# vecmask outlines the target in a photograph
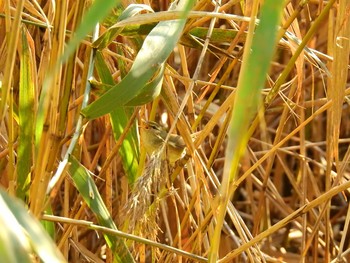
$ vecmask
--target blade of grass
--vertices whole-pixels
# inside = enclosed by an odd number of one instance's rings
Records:
[[[6,226],[13,230],[13,232],[25,239],[29,242],[32,248],[44,262],[66,262],[62,255],[53,242],[40,223],[35,219],[33,215],[28,212],[24,205],[17,200],[11,197],[0,188],[0,205],[2,213],[1,214],[1,221],[7,222]],[[5,218],[11,218],[13,222],[8,222]],[[33,262],[31,261],[23,261],[26,262]],[[17,246],[16,248],[16,255],[17,253]],[[19,245],[21,242],[19,239]],[[24,262],[22,261],[16,261],[19,262]]]
[[[97,49],[102,49],[106,47],[123,31],[124,27],[120,27],[115,25],[111,27],[105,32],[94,42],[92,46]],[[131,4],[126,8],[118,18],[118,21],[121,21],[130,17],[132,17],[143,11],[148,11],[153,13],[154,12],[152,8],[150,6],[142,4]]]
[[[100,225],[107,227],[111,229],[117,230],[117,228],[107,209],[97,188],[94,182],[91,177],[91,173],[83,166],[80,163],[75,157],[71,156],[69,158],[70,165],[69,172],[73,180],[75,185],[82,196],[84,200],[95,215]],[[104,236],[107,243],[113,252],[116,262],[134,262],[134,261],[124,241],[116,236],[105,234]]]
[[[19,142],[18,146],[17,181],[17,196],[23,200],[26,194],[29,189],[31,168],[33,161],[34,129],[35,112],[34,109],[35,98],[36,72],[34,63],[36,63],[28,42],[27,37],[30,38],[25,27],[22,27],[22,39],[21,43],[22,45],[20,55],[20,77],[19,100]]]
[[[120,148],[119,153],[122,159],[123,166],[128,178],[129,183],[133,183],[136,178],[138,168],[139,150],[136,126],[133,126],[131,130],[126,136]],[[115,107],[115,109],[111,112],[110,117],[113,131],[114,139],[117,141],[122,134],[134,110],[133,107]],[[113,85],[115,84],[112,76],[109,71],[104,59],[101,53],[97,51],[96,58],[96,69],[99,76],[102,82],[109,85]]]
[[[20,231],[21,227],[16,220],[16,219],[5,203],[3,201],[0,197],[0,205],[1,209],[0,222],[1,226],[6,226],[1,229],[0,236],[0,257],[3,262],[31,262],[29,253],[32,252],[30,248],[29,242],[24,233]]]
[[[73,37],[68,44],[62,57],[60,63],[64,63],[72,53],[76,50],[78,46],[81,42],[95,26],[99,22],[108,15],[111,11],[120,1],[116,0],[106,1],[98,0],[93,2],[93,3],[87,12],[84,16],[80,25],[75,33]]]
[[[154,28],[146,38],[137,56],[129,73],[122,80],[122,81],[113,87],[97,100],[82,110],[82,114],[89,119],[93,119],[109,113],[117,106],[121,106],[126,105],[138,96],[147,83],[153,78],[154,78],[165,62],[177,43],[181,35],[185,22],[184,16],[185,18],[189,12],[189,8],[186,8],[187,1],[181,1],[175,9],[183,11],[183,18],[178,20],[162,21]],[[144,100],[140,102],[134,101],[135,104],[141,105],[145,102]]]
[[[247,132],[251,120],[256,113],[259,105],[259,98],[261,90],[263,87],[266,79],[266,75],[271,61],[276,43],[277,32],[283,4],[283,0],[278,2],[271,0],[266,0],[261,8],[261,16],[260,23],[253,36],[253,30],[255,22],[254,19],[251,20],[250,27],[244,53],[242,69],[239,78],[238,87],[233,110],[230,128],[228,134],[229,138],[227,146],[224,173],[219,195],[221,196],[219,205],[219,209],[214,234],[211,240],[212,245],[209,252],[209,262],[216,262],[218,257],[218,253],[222,228],[226,212],[228,202],[231,197],[229,190],[235,180],[239,161],[248,141]],[[255,16],[257,9],[257,4],[254,11],[251,13]]]

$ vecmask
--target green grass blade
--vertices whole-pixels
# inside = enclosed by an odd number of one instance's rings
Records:
[[[86,203],[95,215],[100,225],[113,229],[117,229],[117,228],[107,209],[97,188],[94,182],[91,177],[91,173],[74,157],[70,155],[69,161],[70,163],[69,172],[73,180],[76,187]],[[116,262],[134,262],[134,261],[124,241],[117,237],[106,234],[104,235],[106,242],[113,252]]]
[[[62,57],[61,63],[64,63],[68,58],[75,51],[82,40],[89,34],[99,21],[102,21],[111,11],[118,3],[119,5],[119,0],[104,1],[102,0],[95,0],[87,12],[84,16],[80,25],[74,34],[73,37],[68,44]]]
[[[11,235],[9,242],[14,239],[18,238],[18,243],[13,252],[18,260],[13,262],[33,262],[31,261],[19,261],[19,255],[23,253],[19,252],[23,249],[27,250],[32,249],[36,252],[43,262],[66,262],[62,255],[53,242],[40,223],[28,212],[23,203],[21,203],[17,200],[10,197],[7,193],[0,189],[0,209],[2,212],[0,215],[0,222],[5,222],[1,225],[7,227],[5,228],[10,229]]]
[[[262,8],[261,13],[262,17],[254,35],[252,45],[249,53],[246,51],[244,55],[242,70],[239,77],[238,88],[233,111],[229,133],[230,142],[226,153],[241,152],[245,150],[245,142],[248,138],[243,139],[249,126],[250,122],[256,113],[260,102],[260,97],[261,91],[264,86],[266,79],[266,75],[268,71],[276,45],[276,35],[278,28],[280,14],[283,1],[278,4],[271,0],[265,2]],[[233,180],[232,171],[231,172],[230,180]],[[249,46],[245,49],[249,50]],[[230,153],[228,156],[232,156]]]
[[[35,59],[33,57],[27,41],[27,30],[22,26],[22,44],[20,52],[20,72],[19,105],[18,109],[19,113],[19,134],[18,157],[17,172],[18,176],[17,181],[17,196],[23,200],[29,188],[30,180],[30,176],[33,159],[34,132],[35,114],[34,110],[35,94],[36,72],[34,63]]]
[[[136,178],[138,166],[139,153],[139,149],[137,133],[137,129],[135,125],[134,125],[126,136],[120,148],[119,153],[122,159],[123,167],[127,175],[129,183],[133,183]],[[116,106],[114,110],[110,113],[110,117],[114,136],[115,140],[119,139],[133,112],[134,108],[132,107],[120,107]],[[103,57],[101,53],[97,51],[96,56],[96,69],[101,81],[105,84],[109,85],[113,85],[115,84],[111,74],[110,73]]]
[[[30,248],[29,242],[22,231],[18,231],[22,228],[15,219],[13,213],[9,209],[4,201],[0,197],[0,209],[1,207],[0,224],[2,226],[6,226],[1,229],[0,234],[0,257],[3,262],[25,262],[31,262],[29,253],[32,252]]]
[[[112,26],[95,41],[92,46],[97,49],[102,49],[106,47],[121,33],[124,28],[122,27]],[[145,11],[154,12],[150,6],[142,4],[131,4],[126,8],[118,18],[118,21],[120,21],[130,17],[134,16],[142,11]]]
[[[163,79],[164,74],[165,64],[163,63],[155,74],[151,81],[147,83],[137,96],[127,103],[126,106],[136,106],[145,104],[154,100],[160,93],[162,87]]]
[[[282,11],[283,1],[266,0],[262,6],[260,23],[257,27],[255,33],[250,32],[244,52],[242,68],[239,78],[237,91],[230,126],[228,133],[229,138],[227,144],[224,174],[219,195],[221,196],[219,205],[219,209],[214,234],[211,241],[212,246],[209,253],[209,262],[217,262],[220,239],[228,202],[234,192],[232,184],[235,180],[238,166],[240,158],[244,151],[249,138],[247,133],[251,120],[255,115],[261,102],[260,95],[266,80],[266,75],[268,71],[277,42],[276,37]],[[252,28],[254,20],[249,24]]]
[[[150,80],[156,76],[156,74],[161,68],[163,64],[173,50],[181,35],[185,23],[185,19],[177,19],[179,20],[162,21],[154,28],[146,38],[140,50],[130,71],[121,82],[113,87],[97,100],[81,111],[82,113],[87,119],[93,119],[111,112],[117,105],[121,106],[126,105],[140,94],[142,90]],[[183,11],[186,16],[189,10],[185,9]],[[146,101],[142,101],[137,105],[142,105]],[[133,102],[136,104],[139,102],[135,101]],[[178,8],[182,8],[180,4]]]

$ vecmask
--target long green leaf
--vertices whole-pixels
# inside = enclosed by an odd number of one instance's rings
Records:
[[[92,46],[97,49],[102,49],[106,47],[121,33],[124,28],[120,27],[112,26],[95,41]],[[150,6],[142,4],[131,4],[126,8],[118,18],[118,21],[120,21],[130,17],[134,16],[143,11],[145,11],[154,12],[152,8]]]
[[[164,62],[160,67],[158,71],[154,74],[154,76],[151,81],[147,83],[137,96],[126,104],[126,106],[136,106],[145,104],[152,101],[160,94],[162,86],[164,73],[165,66]]]
[[[81,41],[89,34],[99,21],[100,21],[108,15],[111,11],[120,1],[118,0],[102,1],[104,0],[95,0],[87,12],[84,16],[80,25],[77,30],[74,34],[73,37],[68,44],[62,57],[62,63],[64,63],[68,58],[76,49]]]
[[[82,114],[89,119],[93,119],[111,112],[117,105],[120,106],[126,105],[141,93],[143,88],[146,86],[161,68],[179,40],[185,23],[185,19],[176,19],[178,20],[163,21],[158,24],[150,33],[146,38],[140,50],[130,71],[121,82],[113,87],[101,97],[86,108],[82,110]],[[185,16],[189,13],[189,8],[185,8],[186,0],[175,9],[183,11]],[[139,102],[139,106],[145,103],[145,101]]]
[[[233,182],[235,181],[240,158],[243,153],[249,138],[247,133],[251,120],[256,113],[261,102],[260,95],[265,83],[267,74],[273,55],[277,43],[276,39],[279,22],[282,13],[283,1],[265,0],[261,8],[261,17],[260,22],[255,32],[248,35],[248,39],[243,58],[242,69],[240,73],[233,111],[230,126],[228,133],[229,138],[227,143],[224,173],[220,190],[220,202],[218,205],[219,209],[214,234],[211,240],[212,245],[209,252],[209,262],[217,262],[220,239],[222,228],[226,213],[228,201],[229,201],[234,192],[234,187]],[[251,21],[250,26],[254,26]]]
[[[34,132],[35,114],[34,110],[35,94],[35,73],[36,71],[33,64],[34,57],[32,55],[28,45],[27,36],[28,36],[25,27],[22,27],[22,43],[20,55],[20,76],[19,99],[19,134],[18,157],[17,174],[18,172],[17,187],[17,196],[23,200],[30,184],[30,175],[33,158]]]
[[[132,184],[135,180],[137,174],[139,154],[139,149],[136,126],[132,126],[125,138],[123,142],[119,151],[122,161],[123,167],[127,175],[128,181]],[[133,112],[133,107],[120,107],[116,106],[114,110],[110,114],[110,116],[114,137],[117,141],[123,132],[126,125]],[[105,84],[109,85],[113,85],[115,84],[112,76],[108,69],[108,68],[101,53],[97,51],[96,56],[96,69],[101,81]]]
[[[0,197],[0,206],[1,210],[0,221],[0,225],[3,226],[0,232],[0,257],[3,262],[25,262],[23,263],[31,262],[29,254],[32,252],[30,248],[29,242],[25,236],[25,232],[20,231],[21,227],[12,213],[2,199]]]
[[[2,211],[0,214],[0,221],[2,228],[1,232],[2,242],[4,238],[3,232],[6,227],[7,236],[5,241],[16,245],[12,249],[12,251],[6,251],[12,254],[12,257],[16,257],[14,261],[2,261],[6,260],[0,255],[2,262],[33,262],[30,260],[26,260],[25,251],[30,255],[32,249],[36,252],[43,262],[61,263],[66,261],[52,240],[41,225],[33,215],[28,212],[23,203],[19,202],[19,200],[12,198],[4,191],[0,188],[0,210]],[[7,248],[12,248],[8,244]],[[4,245],[0,243],[0,247]]]
[[[74,157],[70,155],[69,161],[70,163],[69,172],[73,180],[75,185],[86,203],[95,215],[100,225],[113,229],[117,229],[117,228],[107,209],[97,188],[94,182],[91,177],[91,173]],[[106,234],[104,234],[105,241],[111,249],[113,253],[116,262],[126,262],[124,263],[134,262],[134,261],[124,241],[117,237]]]

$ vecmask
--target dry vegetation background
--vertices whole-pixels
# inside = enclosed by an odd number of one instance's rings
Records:
[[[181,38],[167,61],[161,95],[145,105],[133,107],[119,107],[120,112],[90,120],[82,118],[80,114],[91,69],[91,36],[87,34],[65,63],[59,63],[65,47],[91,2],[84,1],[0,1],[0,74],[1,84],[0,133],[0,183],[6,192],[23,200],[34,216],[45,222],[44,226],[67,262],[131,262],[131,257],[137,262],[205,262],[212,252],[213,239],[221,196],[220,183],[223,179],[225,162],[232,162],[227,156],[227,128],[231,120],[232,104],[228,104],[238,85],[247,37],[250,31],[249,18],[257,1],[219,1],[199,0],[191,10],[207,12],[196,15],[190,13]],[[246,133],[251,136],[240,161],[237,174],[230,186],[230,193],[234,193],[227,206],[227,212],[221,231],[218,262],[347,262],[350,238],[348,201],[350,182],[349,157],[350,114],[349,107],[349,73],[350,1],[305,0],[301,1],[285,1],[274,55],[261,95],[259,110]],[[149,22],[138,21],[125,27],[112,43],[95,55],[94,79],[89,104],[127,74],[145,37],[160,19],[167,19],[166,12],[163,18],[150,16]],[[187,140],[187,155],[172,168],[161,158],[147,157],[138,137],[140,120],[153,119],[170,128],[183,100],[185,106],[173,132],[188,138],[192,133],[195,141]],[[2,215],[0,231],[21,226],[28,231],[36,222],[24,224],[15,207]],[[116,22],[121,10],[134,2],[123,0],[100,26],[100,35]],[[167,11],[170,1],[141,1],[156,12]],[[10,244],[18,243],[10,233],[7,238],[1,237],[1,245],[11,254]],[[47,188],[56,174],[61,175],[48,193]],[[209,45],[203,49],[208,31],[212,27]],[[135,17],[146,13],[153,14],[143,6]],[[25,238],[36,244],[36,238],[29,234]],[[32,249],[25,246],[24,254],[31,255]],[[223,14],[214,21],[213,11]],[[306,44],[307,48],[298,53],[298,47]],[[185,93],[194,83],[193,89],[186,98]],[[13,223],[12,215],[19,220],[19,225]],[[36,254],[42,247],[33,245]],[[17,16],[22,4],[21,21]],[[190,81],[196,73],[196,83]],[[68,150],[74,158],[65,156]],[[122,232],[107,232],[117,228]],[[28,255],[28,262],[36,260]],[[123,233],[134,234],[126,237]]]

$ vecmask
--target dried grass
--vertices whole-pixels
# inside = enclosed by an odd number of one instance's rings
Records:
[[[262,96],[266,108],[258,113],[248,132],[252,136],[239,166],[239,174],[233,186],[235,193],[228,205],[222,232],[219,253],[222,262],[332,262],[349,260],[349,229],[348,189],[350,185],[349,162],[350,113],[349,108],[349,1],[338,0],[332,6],[330,1],[286,1],[279,43]],[[116,143],[108,116],[85,123],[74,153],[83,165],[96,175],[95,182],[115,223],[122,230],[150,240],[147,244],[139,238],[126,241],[139,262],[199,262],[208,257],[215,226],[219,199],[218,191],[224,170],[225,151],[227,142],[226,133],[231,114],[232,99],[237,86],[248,25],[246,21],[226,19],[224,14],[249,15],[252,1],[223,1],[217,11],[224,15],[213,24],[210,16],[197,17],[192,13],[184,31],[198,27],[210,30],[221,29],[235,29],[236,36],[224,42],[211,39],[201,56],[202,50],[180,44],[168,60],[161,97],[151,104],[135,109],[134,116],[138,119],[156,119],[171,127],[175,116],[179,116],[175,131],[184,137],[187,147],[187,155],[168,173],[164,163],[152,157],[148,162],[141,145],[139,175],[145,165],[145,173],[132,185],[118,153],[121,141]],[[45,191],[50,180],[67,150],[77,124],[89,67],[90,41],[87,37],[73,57],[54,74],[48,102],[40,107],[38,101],[43,91],[45,75],[54,68],[62,53],[70,31],[74,30],[84,10],[84,3],[70,1],[67,6],[57,2],[57,11],[53,11],[52,2],[41,2],[39,6],[24,1],[23,18],[30,22],[23,23],[30,50],[34,85],[31,111],[35,117],[43,116],[44,128],[40,138],[30,138],[37,146],[30,156],[30,169],[31,181],[26,196],[18,190],[18,143],[21,139],[17,111],[19,105],[20,59],[16,50],[22,44],[15,39],[9,42],[15,31],[5,33],[9,22],[0,16],[0,73],[2,79],[0,117],[0,183],[13,196],[21,196],[28,204],[30,210],[39,218],[49,202],[54,215],[74,220],[60,223],[61,218],[44,218],[55,222],[55,242],[69,262],[101,261],[112,262],[112,256],[100,234],[79,223],[82,219],[96,223],[96,217],[82,202],[80,195],[65,172],[47,200]],[[102,54],[117,83],[124,74],[119,67],[121,60],[129,70],[136,53],[138,43],[127,36],[118,37]],[[198,1],[194,11],[214,12],[214,7],[211,1]],[[154,10],[167,9],[167,1],[150,1]],[[15,18],[17,5],[11,2],[11,10],[0,9],[1,16],[8,11]],[[185,98],[186,91],[192,86],[191,77],[196,79],[192,92]],[[164,246],[169,245],[191,255],[181,254]],[[298,49],[302,40],[307,42],[307,49]],[[12,21],[12,26],[19,31],[20,26]],[[183,100],[186,109],[178,111]],[[291,38],[290,33],[299,39],[300,43]],[[328,13],[324,9],[327,4],[331,7]],[[124,7],[131,3],[123,1]]]

